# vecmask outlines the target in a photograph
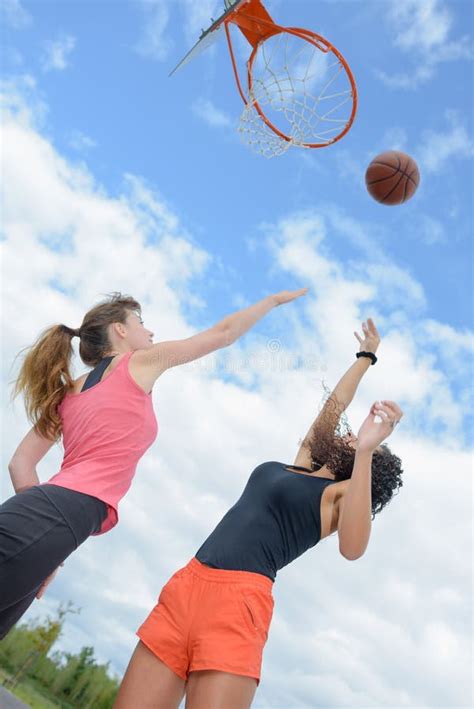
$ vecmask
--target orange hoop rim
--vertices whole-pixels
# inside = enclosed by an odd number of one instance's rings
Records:
[[[278,34],[286,33],[297,37],[312,44],[321,51],[334,53],[343,66],[350,83],[353,104],[351,114],[343,130],[335,137],[323,143],[299,143],[298,146],[312,149],[326,147],[335,143],[347,134],[353,124],[357,110],[358,104],[357,88],[353,74],[347,62],[341,53],[327,40],[319,34],[307,29],[292,27],[283,27],[271,21],[269,22],[262,18],[244,16],[249,20],[268,26],[272,31],[266,35],[254,45],[250,56],[247,62],[247,80],[249,93],[251,96],[253,87],[252,72],[253,65],[259,49],[266,40]],[[288,142],[293,142],[292,138],[284,133],[272,123],[266,115],[257,100],[249,102],[242,87],[237,67],[228,24],[232,23],[239,24],[235,21],[239,14],[239,9],[224,21],[224,25],[235,78],[238,90],[245,105],[255,108],[260,117],[272,131],[282,139]]]

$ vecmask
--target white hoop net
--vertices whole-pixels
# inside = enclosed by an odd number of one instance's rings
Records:
[[[310,144],[329,145],[344,130],[352,114],[354,98],[349,77],[341,61],[332,51],[324,52],[311,42],[283,31],[263,41],[257,51],[252,68],[252,90],[248,92],[248,103],[241,116],[238,129],[244,142],[255,151],[268,158],[280,155],[291,146],[306,147]],[[267,125],[255,108],[256,101],[267,118],[276,128],[289,137],[289,141],[282,138]]]

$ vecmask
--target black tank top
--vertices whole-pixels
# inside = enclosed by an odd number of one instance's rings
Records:
[[[286,470],[286,464],[278,462],[267,462],[258,466],[252,473],[240,498],[226,514],[195,555],[200,562],[214,568],[232,570],[243,570],[262,574],[274,581],[278,571],[320,541],[321,531],[320,504],[324,489],[336,480],[297,473]],[[307,470],[296,466],[288,466],[297,469]]]
[[[98,365],[89,373],[80,392],[84,391],[98,383],[101,379],[104,372],[107,368],[114,357],[115,356],[107,356],[100,361]]]

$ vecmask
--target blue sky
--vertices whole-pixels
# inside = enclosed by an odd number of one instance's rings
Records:
[[[271,312],[245,339],[206,362],[169,375],[154,392],[162,430],[123,507],[121,528],[91,543],[56,582],[42,606],[44,612],[73,595],[89,607],[69,627],[64,646],[74,650],[113,611],[113,630],[94,639],[100,656],[121,673],[133,648],[133,632],[177,561],[185,562],[236,496],[250,470],[264,459],[290,459],[321,398],[320,378],[332,385],[351,363],[357,343],[352,333],[366,317],[373,316],[382,334],[381,356],[350,413],[354,427],[374,398],[394,398],[406,414],[393,449],[403,454],[408,474],[403,499],[380,519],[380,534],[367,558],[347,571],[328,544],[281,575],[279,616],[268,647],[267,676],[256,697],[261,706],[276,706],[276,696],[286,696],[286,706],[309,706],[316,690],[324,706],[425,706],[442,696],[447,707],[469,703],[468,636],[459,619],[473,620],[464,559],[452,550],[463,540],[469,549],[472,415],[472,198],[473,187],[472,88],[472,2],[434,0],[323,2],[268,0],[267,9],[281,25],[308,27],[332,41],[353,67],[360,106],[352,130],[336,145],[313,151],[293,149],[270,161],[252,153],[241,141],[236,129],[243,106],[234,83],[225,37],[170,79],[168,74],[220,9],[220,2],[180,0],[77,2],[2,1],[2,89],[5,134],[2,189],[4,389],[12,376],[14,355],[52,321],[77,327],[86,311],[102,294],[116,289],[132,293],[143,303],[145,320],[158,340],[183,337],[274,291],[308,285],[311,293],[292,307]],[[414,199],[398,208],[375,203],[366,192],[363,174],[372,157],[386,149],[400,149],[417,159],[422,181]],[[325,581],[324,634],[319,616],[305,632],[293,600],[295,590],[305,596],[305,580],[319,558]],[[339,684],[330,686],[314,666],[282,685],[282,668],[304,664],[308,643],[321,661],[333,651],[340,662]],[[359,613],[366,613],[365,598],[374,604],[365,628],[340,626],[333,590],[344,607],[355,601],[341,592],[348,573],[361,595]],[[399,670],[413,675],[406,687],[397,689],[392,651],[368,642],[383,622],[392,622],[394,647],[411,663]],[[20,406],[14,411],[4,402],[3,468],[28,426]],[[335,638],[373,669],[352,687],[345,678],[354,671],[348,656],[327,648]],[[434,542],[450,561],[443,587],[432,565],[421,580],[415,570],[429,558]],[[100,581],[104,559],[111,560],[115,590],[106,584],[90,599],[80,579],[93,572]],[[442,685],[443,670],[428,648],[446,642],[445,669],[458,679]],[[133,593],[119,588],[122,558],[137,581]],[[364,576],[379,573],[385,606],[375,600]],[[396,543],[409,552],[396,552],[397,568],[383,570],[386,548]],[[55,471],[61,456],[55,451],[39,466],[44,480]],[[218,475],[214,466],[227,465],[228,445],[235,449],[229,477]],[[290,367],[300,357],[318,357],[318,368]],[[237,56],[243,68],[249,45],[236,36]],[[446,495],[457,520],[444,529]],[[457,486],[447,491],[443,479],[458,471]],[[421,612],[417,598],[430,596],[432,605]],[[418,642],[412,639],[406,618],[417,624]],[[275,347],[282,361],[267,363]],[[166,517],[175,504],[180,510],[171,520]],[[290,641],[297,627],[301,643]],[[76,358],[77,375],[85,366]],[[291,423],[281,413],[292,410]]]
[[[60,152],[72,160],[83,160],[111,195],[120,193],[124,172],[140,175],[182,214],[183,223],[216,256],[235,268],[235,279],[223,279],[229,290],[227,303],[219,281],[219,304],[227,304],[236,289],[251,300],[261,294],[261,270],[269,270],[265,254],[254,252],[251,273],[248,268],[247,237],[259,241],[257,225],[290,210],[311,210],[329,202],[376,231],[376,240],[392,260],[416,274],[426,292],[426,313],[460,327],[470,319],[470,301],[461,285],[470,279],[472,170],[469,155],[472,66],[466,34],[472,23],[472,3],[451,1],[437,12],[450,14],[449,28],[444,39],[434,29],[405,47],[399,45],[411,18],[396,20],[389,2],[320,2],[315,10],[313,2],[270,3],[269,10],[282,25],[294,23],[316,30],[334,42],[352,66],[359,91],[359,111],[353,128],[339,144],[310,153],[295,149],[268,164],[243,146],[235,130],[241,110],[223,35],[214,50],[206,52],[170,79],[168,73],[198,37],[200,25],[207,26],[206,2],[200,19],[191,23],[190,3],[170,2],[105,2],[31,2],[22,6],[31,19],[22,29],[7,28],[4,68],[9,74],[32,72],[49,107],[47,128]],[[370,158],[382,150],[398,147],[419,158],[422,183],[415,200],[399,208],[384,208],[369,198],[362,178]],[[407,89],[392,87],[378,75],[413,77],[419,67],[428,66],[447,44],[457,45],[460,58],[434,64],[432,77]],[[210,126],[195,113],[196,105],[206,101],[213,105],[230,125]],[[48,65],[48,41],[64,48],[64,69]],[[327,246],[344,259],[358,254],[357,244],[351,249],[334,241]],[[93,142],[93,147],[72,147],[74,132]],[[444,159],[435,157],[444,141],[453,145]],[[167,16],[166,29],[160,32],[154,25]]]

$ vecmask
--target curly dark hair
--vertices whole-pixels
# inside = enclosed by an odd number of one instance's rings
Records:
[[[355,457],[355,449],[344,440],[342,436],[351,431],[345,415],[341,413],[336,400],[330,396],[324,405],[326,409],[324,419],[326,425],[316,427],[306,444],[310,451],[312,461],[311,466],[312,470],[317,470],[324,465],[334,474],[336,482],[351,478]],[[372,465],[372,519],[386,506],[403,485],[401,459],[392,452],[386,444],[382,444],[373,454]]]

